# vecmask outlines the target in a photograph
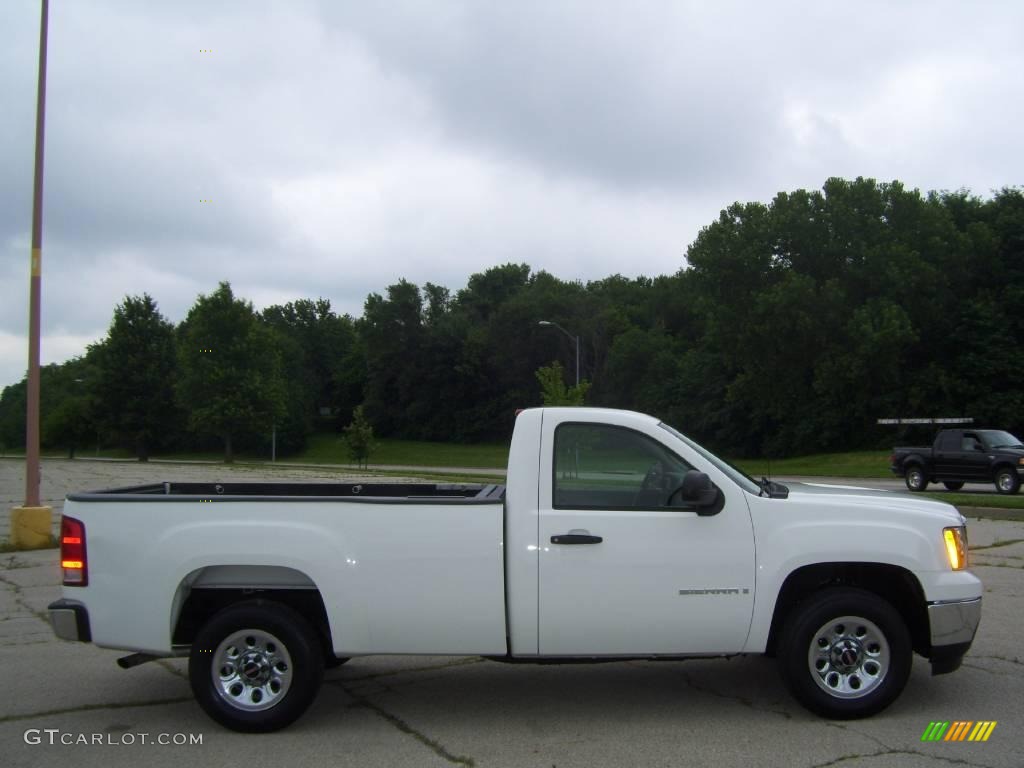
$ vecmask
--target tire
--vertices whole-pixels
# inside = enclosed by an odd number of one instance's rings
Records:
[[[965,482],[961,481],[947,481],[943,483],[943,484],[946,489],[950,491],[958,491],[963,488]]]
[[[244,732],[268,732],[280,729],[294,722],[309,706],[315,698],[322,680],[324,660],[321,643],[307,621],[293,609],[273,601],[253,600],[230,606],[214,615],[198,632],[192,646],[189,663],[189,677],[192,690],[200,706],[212,719],[232,730]]]
[[[912,464],[905,469],[905,482],[908,489],[913,492],[921,492],[927,489],[929,482],[921,466],[917,464]]]
[[[908,629],[897,611],[887,602],[873,593],[858,588],[829,588],[813,595],[794,609],[785,624],[778,648],[778,662],[784,683],[796,700],[811,712],[832,719],[853,719],[871,716],[883,710],[897,698],[907,684],[912,664],[912,646]]]
[[[1020,488],[1020,480],[1015,469],[1010,467],[1003,467],[997,470],[995,478],[995,486],[998,493],[1007,495],[1016,494]]]

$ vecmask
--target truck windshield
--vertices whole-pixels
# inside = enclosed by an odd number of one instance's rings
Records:
[[[757,495],[761,493],[761,486],[744,472],[722,459],[716,456],[669,425],[662,422],[658,425],[678,438],[706,459],[731,478],[735,483],[748,492]]]
[[[986,445],[991,449],[1010,448],[1024,448],[1020,440],[1010,433],[1004,431],[986,430],[978,433]]]

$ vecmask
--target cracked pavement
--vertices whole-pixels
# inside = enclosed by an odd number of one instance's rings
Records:
[[[124,653],[56,640],[46,620],[45,606],[60,595],[56,550],[0,554],[0,675],[5,693],[0,707],[0,764],[13,767],[42,766],[73,760],[77,766],[180,766],[183,761],[200,760],[205,764],[345,766],[448,766],[568,768],[602,766],[750,766],[865,768],[963,766],[1020,768],[1024,751],[1024,659],[1020,644],[1020,611],[1024,594],[1024,521],[970,520],[972,568],[985,582],[985,606],[978,636],[960,671],[933,679],[926,662],[916,657],[908,688],[891,708],[869,720],[832,722],[810,715],[785,694],[772,659],[751,657],[675,662],[622,662],[587,665],[508,665],[472,657],[361,657],[327,673],[318,699],[300,720],[282,732],[257,737],[230,732],[211,722],[194,702],[186,680],[187,661],[173,658],[122,671],[114,661]],[[933,720],[998,720],[988,743],[920,742],[924,729]],[[124,484],[151,470],[129,465],[122,481],[115,466],[100,468],[106,476],[84,483],[79,465],[65,480],[79,488]],[[202,745],[140,744],[142,733],[202,735]],[[81,734],[113,743],[61,745],[59,736],[75,741]],[[13,473],[0,465],[0,495],[9,491]],[[60,494],[60,468],[49,467],[47,475]],[[26,744],[25,732],[38,728],[41,744]],[[158,472],[183,477],[189,470],[164,466]],[[52,746],[44,729],[59,729]]]

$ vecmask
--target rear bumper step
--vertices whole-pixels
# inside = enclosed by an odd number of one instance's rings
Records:
[[[48,605],[50,622],[56,636],[62,639],[73,641],[91,642],[91,631],[88,612],[84,605],[76,601],[65,599],[60,599]]]

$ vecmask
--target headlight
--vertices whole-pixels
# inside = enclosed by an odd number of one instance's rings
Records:
[[[967,564],[967,536],[965,526],[944,528],[943,533],[946,552],[950,567],[954,570],[961,570],[965,568]]]

